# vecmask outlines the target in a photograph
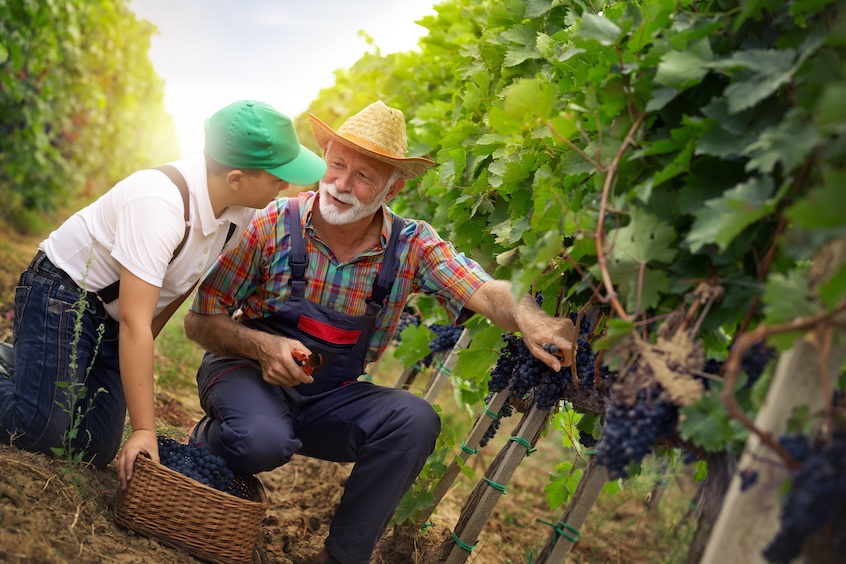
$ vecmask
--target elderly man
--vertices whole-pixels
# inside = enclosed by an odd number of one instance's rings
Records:
[[[572,321],[547,316],[530,296],[516,303],[508,283],[494,280],[476,263],[458,252],[425,222],[401,218],[385,205],[402,190],[406,182],[436,165],[426,158],[408,157],[404,114],[378,101],[351,117],[336,131],[312,115],[312,128],[328,167],[317,192],[275,201],[256,215],[237,247],[220,259],[204,281],[185,321],[186,334],[208,350],[197,375],[201,404],[207,415],[195,426],[191,437],[225,458],[233,471],[248,474],[271,470],[286,463],[294,453],[340,462],[356,462],[317,562],[366,563],[397,506],[432,451],[441,426],[437,414],[427,402],[410,392],[357,380],[367,365],[383,353],[396,330],[407,296],[418,291],[435,297],[454,321],[461,323],[469,312],[479,312],[504,329],[520,332],[532,353],[555,370],[571,361]],[[295,351],[321,354],[323,363],[312,370],[295,362]],[[542,350],[543,343],[553,343],[565,354],[562,359]],[[237,322],[227,313],[238,307],[244,313]]]

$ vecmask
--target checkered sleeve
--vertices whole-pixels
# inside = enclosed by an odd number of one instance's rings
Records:
[[[272,236],[280,208],[273,201],[268,207],[256,213],[236,246],[220,257],[201,283],[191,307],[191,311],[204,315],[227,314],[232,308],[239,307],[242,300],[253,293],[262,282],[262,255],[274,252],[267,247],[273,240]]]
[[[440,238],[432,226],[425,222],[418,222],[417,226],[418,236],[415,243],[415,251],[421,260],[417,274],[417,282],[421,292],[434,297],[446,311],[452,321],[456,321],[467,302],[471,297],[484,283],[492,278],[477,262],[458,252],[451,243]]]

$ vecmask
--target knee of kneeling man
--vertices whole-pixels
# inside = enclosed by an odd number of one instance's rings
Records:
[[[274,424],[258,425],[249,432],[238,435],[224,433],[221,438],[225,446],[227,460],[231,468],[239,473],[252,474],[272,470],[288,462],[293,454],[300,448],[301,444],[297,439],[289,436],[278,427],[278,421]]]

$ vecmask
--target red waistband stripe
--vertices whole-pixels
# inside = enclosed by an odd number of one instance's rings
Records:
[[[346,330],[338,328],[326,323],[302,315],[299,320],[297,328],[306,333],[329,343],[343,345],[351,345],[357,343],[361,330]]]

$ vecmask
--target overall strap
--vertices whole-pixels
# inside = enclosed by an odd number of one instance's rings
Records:
[[[367,300],[367,304],[368,314],[373,310],[374,315],[383,307],[385,299],[391,290],[399,268],[399,237],[405,225],[406,221],[401,217],[395,216],[388,245],[386,249],[379,275],[374,283],[371,295]]]
[[[179,190],[183,203],[183,215],[185,224],[185,228],[183,238],[179,244],[175,249],[169,264],[173,262],[182,250],[187,240],[190,230],[189,223],[189,193],[187,184],[183,176],[175,166],[171,165],[163,165],[154,169],[164,173]],[[95,293],[107,304],[119,298],[119,283],[119,279]],[[227,243],[234,232],[235,225],[231,223],[226,240]]]
[[[308,258],[302,231],[298,198],[289,198],[286,203],[288,214],[290,237],[289,261],[292,271],[292,280],[305,281],[305,274],[308,264]]]

